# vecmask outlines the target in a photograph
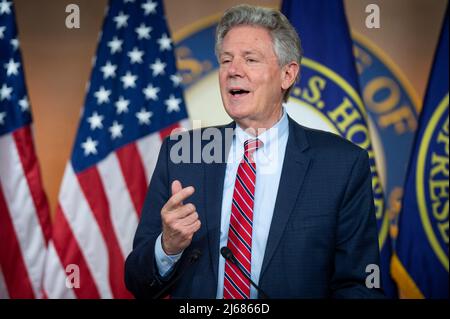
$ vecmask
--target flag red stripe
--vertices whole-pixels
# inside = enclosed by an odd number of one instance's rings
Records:
[[[161,137],[161,139],[163,139],[171,134],[171,133],[174,129],[181,128],[180,123],[178,122],[171,125],[159,131],[159,133]]]
[[[21,251],[21,250],[14,228],[4,194],[0,183],[0,242],[2,246],[0,250],[0,263],[4,276],[6,285],[8,288],[8,294],[10,298],[35,298],[33,290]]]
[[[125,287],[124,278],[124,257],[121,252],[120,246],[118,242],[112,222],[109,205],[101,178],[96,166],[95,166],[77,174],[78,181],[88,203],[96,219],[98,225],[101,231],[108,250],[109,266],[109,278],[112,291],[114,298],[132,298],[132,296]]]
[[[129,193],[138,216],[140,216],[142,207],[145,199],[147,186],[145,169],[137,147],[135,143],[131,143],[116,151],[117,156]]]
[[[54,227],[52,240],[56,251],[65,270],[68,264],[74,264],[78,266],[80,270],[80,287],[73,290],[77,297],[78,298],[91,299],[96,299],[100,298],[100,295],[94,280],[84,258],[79,245],[65,217],[61,206],[58,205],[55,217],[54,224],[58,227]]]
[[[30,126],[26,126],[16,130],[12,135],[14,139],[22,165],[32,199],[34,203],[40,224],[45,240],[47,245],[51,235],[51,226],[49,209],[46,195],[43,189],[43,185],[40,173],[39,166],[34,147]]]

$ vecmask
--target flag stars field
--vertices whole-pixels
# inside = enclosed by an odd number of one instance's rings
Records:
[[[110,61],[106,61],[108,62],[101,68],[102,74],[103,72],[103,77],[105,80],[111,77],[111,78],[115,78],[116,75],[117,65],[113,65]]]
[[[160,90],[161,89],[157,87],[153,87],[153,86],[154,85],[150,84],[145,88],[144,87],[143,92],[147,100],[150,99],[155,101],[158,100],[158,93]]]
[[[150,123],[150,118],[152,117],[153,113],[148,111],[144,108],[143,108],[139,111],[141,112],[136,113],[136,117],[138,118],[139,124],[145,124],[149,125]]]
[[[21,108],[22,112],[24,112],[29,111],[29,107],[30,107],[29,103],[28,98],[27,96],[24,96],[18,103]]]
[[[109,129],[109,130],[111,134],[111,138],[114,139],[122,137],[122,131],[124,127],[116,121],[114,121],[112,126]]]
[[[182,82],[182,78],[179,74],[175,74],[170,76],[170,80],[172,81],[174,87],[178,87]]]
[[[20,44],[18,39],[11,39],[10,43],[13,48],[14,51],[18,49],[19,48],[19,44]]]
[[[109,97],[111,93],[111,91],[110,90],[106,90],[102,85],[99,90],[94,93],[94,94],[97,99],[97,104],[101,105],[101,104],[110,102],[109,101]]]
[[[158,4],[157,2],[154,2],[150,0],[151,1],[148,1],[141,6],[144,11],[144,13],[145,15],[154,14],[156,13],[156,8]]]
[[[11,94],[13,91],[12,87],[9,87],[5,84],[4,83],[0,89],[0,101],[7,100],[9,100],[11,98]]]
[[[137,76],[132,74],[130,73],[132,72],[127,71],[127,72],[125,75],[121,77],[121,81],[123,82],[123,87],[124,89],[137,87],[136,86]]]
[[[5,123],[6,112],[0,112],[0,125],[4,125]]]
[[[94,112],[91,117],[90,117],[86,120],[88,121],[90,125],[90,129],[93,130],[98,129],[96,128],[101,129],[104,127],[103,126],[102,122],[104,117],[100,115],[96,112]]]
[[[128,21],[129,16],[124,14],[123,12],[120,12],[119,15],[114,18],[114,20],[116,23],[116,28],[119,29],[123,27],[126,27],[128,24],[127,19]]]
[[[116,109],[117,114],[127,113],[128,111],[128,107],[130,103],[130,101],[123,98],[123,96],[120,96],[118,101],[115,103]]]
[[[111,54],[114,54],[122,51],[122,47],[123,41],[119,39],[115,36],[112,40],[108,42],[108,46],[110,47]]]
[[[166,63],[163,63],[158,57],[153,64],[150,64],[150,68],[152,71],[153,78],[159,75],[164,75],[165,73],[165,71]]]
[[[147,26],[143,23],[139,26],[139,27],[135,29],[136,34],[137,33],[139,41],[140,40],[145,39],[149,39],[151,38],[150,33],[152,30],[152,28]]]
[[[134,47],[132,51],[128,52],[127,54],[130,59],[130,63],[132,64],[137,63],[141,63],[143,62],[142,58],[144,54],[144,51],[140,51],[137,47]]]
[[[0,16],[6,14],[10,14],[11,12],[11,8],[12,2],[10,1],[3,0],[1,1],[0,2]]]
[[[171,50],[171,44],[172,42],[170,38],[168,38],[167,34],[163,34],[161,38],[157,40],[157,41],[160,46],[160,51],[169,50]]]
[[[4,64],[4,68],[6,69],[6,73],[8,77],[12,75],[18,75],[18,70],[20,66],[20,64],[19,62],[15,62],[12,58],[8,61],[9,62]]]
[[[4,33],[6,29],[6,27],[2,26],[0,26],[0,40],[4,38]]]
[[[167,108],[167,112],[170,113],[174,111],[177,112],[180,110],[179,104],[181,103],[181,99],[177,98],[176,99],[174,95],[170,95],[169,99],[167,99],[164,103],[166,104]]]
[[[94,140],[90,137],[88,137],[86,141],[82,143],[82,147],[84,150],[84,155],[87,156],[91,154],[97,154],[97,149],[98,141]]]

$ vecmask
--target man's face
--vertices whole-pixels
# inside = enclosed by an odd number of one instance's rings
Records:
[[[219,79],[221,95],[225,109],[229,116],[245,129],[249,127],[255,128],[269,128],[277,122],[281,114],[281,105],[286,84],[285,75],[279,64],[273,48],[272,40],[268,31],[262,27],[248,26],[243,25],[232,28],[226,35],[223,40],[219,58],[220,67],[219,72]]]

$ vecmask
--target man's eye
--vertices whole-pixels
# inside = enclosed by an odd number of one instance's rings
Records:
[[[230,60],[223,60],[222,59],[221,64],[225,64],[230,62]]]
[[[247,60],[246,58],[247,62],[252,63],[257,62],[257,60],[252,58],[247,58]]]

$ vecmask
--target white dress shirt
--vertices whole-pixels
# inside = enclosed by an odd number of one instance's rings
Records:
[[[286,111],[283,107],[283,114],[280,120],[271,128],[258,136],[258,139],[264,143],[254,154],[254,158],[256,165],[256,179],[253,215],[252,250],[251,269],[251,279],[258,284],[261,270],[278,190],[285,153],[289,132],[289,125]],[[223,293],[225,260],[220,254],[220,248],[227,245],[233,193],[237,170],[244,153],[244,142],[249,139],[255,139],[253,135],[249,134],[237,125],[228,157],[224,181],[221,216],[220,239],[220,247],[216,247],[219,257],[217,299],[223,299]],[[174,255],[166,255],[162,248],[161,234],[155,244],[155,258],[160,275],[164,276],[169,273],[182,254]],[[257,290],[252,286],[250,292],[250,298],[257,298]]]

